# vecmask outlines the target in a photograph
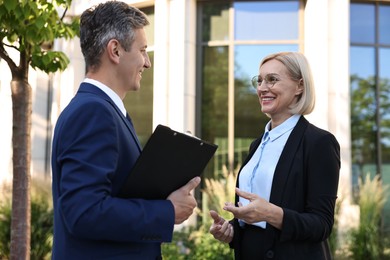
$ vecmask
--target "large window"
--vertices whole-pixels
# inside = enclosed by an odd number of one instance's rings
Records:
[[[262,58],[271,53],[282,51],[298,51],[300,47],[300,15],[301,1],[198,1],[198,76],[199,104],[198,114],[201,137],[219,145],[217,152],[205,173],[207,177],[219,178],[225,168],[231,173],[240,167],[247,154],[250,142],[262,133],[266,124],[269,120],[261,111],[255,89],[251,86],[250,79],[259,73],[259,64]]]
[[[372,3],[351,3],[350,8],[350,67],[351,89],[351,123],[352,163],[353,185],[356,190],[358,178],[368,173],[373,174],[380,174],[385,184],[390,184],[390,29],[390,5],[386,4]],[[388,231],[390,227],[390,197],[385,207],[384,218]]]
[[[142,75],[141,85],[141,89],[135,92],[129,92],[124,99],[124,103],[125,107],[133,121],[138,136],[142,145],[145,145],[152,132],[153,128],[153,73],[154,69],[153,65],[154,55],[154,7],[150,7],[141,9],[148,17],[150,24],[145,27],[145,31],[148,43],[148,47],[147,49],[150,60],[152,64],[151,68],[144,71]]]

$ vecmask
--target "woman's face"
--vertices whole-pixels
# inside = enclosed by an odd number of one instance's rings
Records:
[[[260,72],[259,79],[263,83],[258,84],[257,91],[262,112],[269,115],[272,121],[274,127],[280,124],[291,116],[290,107],[296,103],[303,90],[301,81],[292,80],[284,64],[274,59],[266,62],[260,67]]]

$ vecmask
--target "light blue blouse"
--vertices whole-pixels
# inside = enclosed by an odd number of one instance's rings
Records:
[[[240,173],[239,180],[239,188],[244,191],[256,194],[268,201],[269,201],[273,178],[276,166],[289,136],[296,125],[301,115],[296,114],[290,117],[280,125],[270,130],[271,121],[267,123],[261,143],[247,164],[243,168]],[[252,224],[264,228],[266,227],[266,222],[264,221]],[[249,202],[248,200],[240,197],[239,200],[243,205],[247,205]],[[239,222],[243,225],[243,220]]]

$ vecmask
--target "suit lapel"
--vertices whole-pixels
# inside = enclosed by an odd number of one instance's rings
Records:
[[[100,97],[107,101],[115,110],[118,114],[130,132],[140,152],[142,148],[140,144],[134,128],[130,118],[126,118],[120,110],[111,99],[107,94],[97,87],[91,84],[87,83],[82,83],[79,88],[78,92],[89,92],[95,94]]]
[[[283,194],[283,190],[285,190],[285,186],[290,173],[293,162],[303,137],[306,129],[309,123],[302,115],[301,117],[291,133],[283,150],[275,170],[270,198],[270,202],[280,206],[282,200]]]
[[[114,103],[111,99],[109,101],[110,103],[115,109],[121,118],[124,123],[131,133],[131,136],[132,134],[134,140],[138,147],[139,151],[143,150],[142,149],[137,136],[131,120],[128,114],[127,114],[126,118],[120,110]]]

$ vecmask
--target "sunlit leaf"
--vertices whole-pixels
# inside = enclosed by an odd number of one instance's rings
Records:
[[[79,19],[69,19],[67,24],[60,20],[57,10],[67,10],[71,4],[71,0],[39,1],[24,0],[20,1],[14,0],[0,0],[0,38],[6,38],[8,42],[12,44],[20,51],[24,52],[28,50],[28,54],[27,61],[31,61],[32,68],[38,68],[46,72],[53,72],[65,69],[69,62],[65,54],[54,52],[42,52],[41,45],[45,47],[45,51],[50,51],[51,44],[58,38],[70,39],[78,35]]]

